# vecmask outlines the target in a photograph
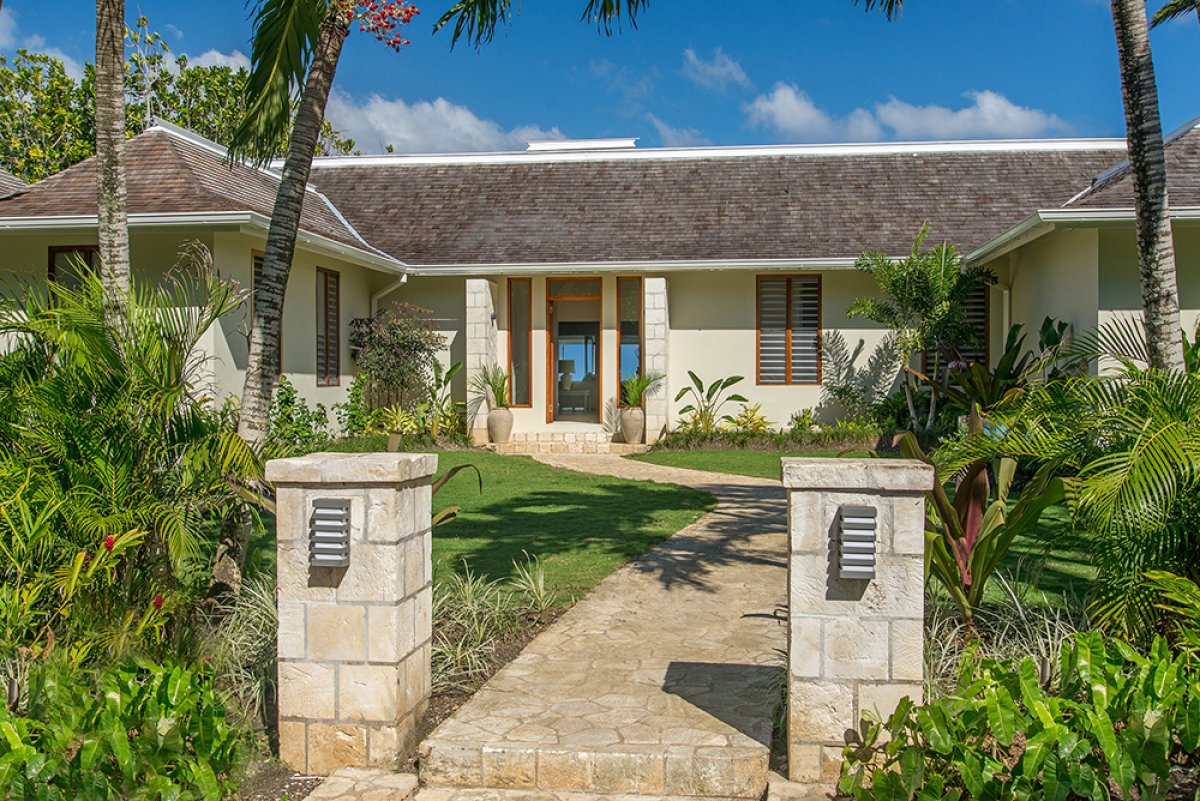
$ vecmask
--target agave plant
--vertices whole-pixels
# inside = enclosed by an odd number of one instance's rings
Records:
[[[1045,467],[1025,486],[1018,501],[1009,510],[1009,499],[1017,464],[1015,459],[1002,458],[993,466],[983,459],[973,461],[956,474],[953,500],[945,493],[945,476],[940,473],[928,497],[926,541],[926,571],[943,585],[959,609],[965,625],[975,626],[975,612],[983,602],[988,582],[1016,538],[1035,525],[1045,509],[1063,500],[1063,482]],[[906,432],[897,439],[900,451],[907,458],[920,460],[937,467],[921,448],[914,433]]]
[[[509,371],[498,365],[485,366],[480,367],[472,378],[471,386],[477,396],[485,400],[491,410],[506,408],[510,406],[510,380]]]

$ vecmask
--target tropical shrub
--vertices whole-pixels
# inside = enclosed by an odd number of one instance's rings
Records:
[[[908,428],[922,432],[932,431],[937,420],[938,392],[931,392],[924,413],[917,406],[917,394],[927,378],[910,368],[915,356],[924,353],[929,355],[928,376],[941,375],[943,354],[973,344],[978,336],[967,323],[963,310],[967,297],[979,287],[996,283],[996,277],[986,268],[976,267],[963,268],[958,252],[951,244],[941,244],[928,251],[921,250],[929,228],[922,228],[907,259],[894,260],[882,253],[865,253],[858,261],[856,267],[876,279],[879,294],[854,300],[847,312],[848,317],[869,319],[894,330],[897,361],[903,367],[902,386],[908,414]]]
[[[444,436],[452,436],[465,434],[466,424],[466,404],[452,400],[452,381],[462,368],[462,363],[458,362],[445,369],[439,361],[433,361],[432,375],[425,389],[425,400],[417,404],[415,412],[419,429],[429,434],[435,441]]]
[[[808,408],[795,412],[793,412],[789,419],[788,429],[793,436],[804,436],[810,434],[817,426],[815,409]]]
[[[16,712],[0,706],[0,797],[54,801],[110,801],[117,798],[191,801],[218,801],[233,791],[233,774],[240,764],[240,737],[235,728],[229,724],[210,675],[184,667],[143,662],[110,667],[98,672],[76,672],[58,660],[33,667],[24,707]]]
[[[1025,486],[1018,501],[1009,510],[1009,494],[1016,471],[1016,460],[999,459],[994,468],[984,459],[975,460],[956,473],[953,502],[945,491],[945,475],[938,473],[926,504],[927,528],[925,535],[927,572],[943,585],[959,608],[965,624],[974,625],[975,611],[983,601],[988,582],[1016,538],[1034,526],[1046,508],[1063,500],[1063,483],[1050,468],[1044,468]],[[907,432],[899,438],[900,451],[905,457],[935,464],[921,449],[913,432]],[[994,471],[995,496],[992,491]]]
[[[694,372],[689,370],[688,375],[692,384],[681,389],[674,399],[677,402],[690,395],[691,401],[679,411],[684,416],[681,422],[684,429],[704,436],[713,434],[723,424],[730,424],[733,418],[727,414],[722,414],[722,409],[730,402],[748,403],[748,399],[740,394],[724,394],[730,388],[745,379],[741,376],[732,376],[715,380],[706,386]]]
[[[940,389],[963,413],[972,414],[978,410],[985,413],[1015,392],[1019,392],[1028,381],[1031,371],[1037,364],[1032,351],[1026,349],[1023,328],[1020,324],[1010,327],[1004,352],[993,367],[982,364],[951,364]]]
[[[486,366],[480,367],[471,380],[471,385],[478,398],[492,410],[507,408],[510,404],[510,376],[506,369],[498,365]]]
[[[334,412],[337,419],[342,437],[353,437],[362,435],[376,427],[381,411],[371,408],[367,396],[370,379],[368,374],[359,372],[352,380],[348,390],[346,402],[334,404]]]
[[[385,433],[390,434],[394,433],[409,436],[417,434],[421,431],[415,414],[397,404],[380,410],[375,424]]]
[[[665,379],[665,375],[661,373],[646,373],[625,378],[621,383],[620,407],[625,408],[641,408],[645,398],[656,393]]]
[[[325,406],[319,403],[312,409],[286,376],[280,376],[269,411],[266,446],[270,456],[289,456],[318,451],[332,440],[332,435],[329,429],[329,419]]]
[[[861,801],[964,798],[1011,800],[1038,798],[1055,801],[1077,798],[1108,801],[1116,791],[1122,798],[1165,799],[1172,763],[1200,748],[1200,679],[1188,655],[1173,655],[1163,639],[1155,640],[1146,657],[1119,641],[1107,642],[1096,632],[1072,636],[1063,647],[1057,680],[1046,681],[1032,657],[1016,662],[966,660],[957,691],[921,707],[905,698],[887,721],[867,721],[859,740],[846,748],[841,790]]]
[[[731,418],[730,424],[735,431],[753,434],[763,434],[772,430],[774,423],[767,418],[761,411],[762,403],[750,405],[742,404],[738,414]]]
[[[396,401],[407,409],[427,399],[427,388],[434,374],[437,353],[445,346],[445,337],[434,330],[430,310],[398,302],[369,318],[356,319],[350,322],[349,345],[357,367],[370,375],[374,386],[395,396]]]

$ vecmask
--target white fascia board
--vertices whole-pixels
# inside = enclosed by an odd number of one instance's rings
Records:
[[[967,255],[965,259],[966,263],[976,263],[993,259],[1031,242],[1064,225],[1076,225],[1136,222],[1136,214],[1133,208],[1058,208],[1041,210],[1028,217],[1020,223]],[[1170,208],[1169,215],[1174,222],[1189,222],[1200,221],[1200,207]]]
[[[626,274],[703,271],[811,272],[854,269],[858,259],[854,257],[792,259],[690,260],[546,263],[450,264],[422,265],[407,265],[406,272],[417,277],[446,276],[476,276],[565,275]]]
[[[230,211],[225,212],[133,214],[128,217],[129,228],[184,228],[202,226],[206,228],[224,228],[243,231],[256,236],[265,236],[269,228],[270,218],[254,212]],[[392,274],[402,274],[406,272],[403,262],[344,244],[323,236],[302,230],[297,233],[297,243],[312,251],[333,257],[371,269]],[[10,218],[0,218],[0,231],[40,231],[97,229],[98,223],[96,215],[63,215]]]

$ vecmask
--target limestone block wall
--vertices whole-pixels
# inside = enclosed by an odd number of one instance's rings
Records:
[[[789,778],[797,783],[830,786],[838,780],[846,732],[855,729],[864,711],[873,710],[887,717],[905,695],[919,703],[923,692],[924,604],[924,494],[934,486],[933,468],[920,462],[888,459],[783,459],[783,481],[788,494],[789,518],[788,752]],[[875,577],[867,581],[839,578],[839,510],[846,505],[874,507],[877,528]]]
[[[498,359],[498,324],[496,310],[496,283],[488,279],[468,278],[465,283],[466,307],[466,359],[464,365],[468,390],[468,411],[476,413],[470,423],[476,442],[487,443],[486,422],[487,405],[470,387],[472,380],[481,368],[496,366]]]
[[[342,767],[394,767],[402,754],[415,747],[419,718],[423,715],[431,690],[432,575],[431,556],[431,478],[437,467],[437,456],[387,453],[363,454],[325,454],[267,462],[266,475],[277,491],[279,741],[281,760],[298,771],[324,776]],[[343,568],[311,567],[309,535],[314,500],[349,500],[350,528],[349,565]]]
[[[670,390],[666,376],[670,373],[668,362],[670,327],[667,278],[648,276],[643,279],[643,336],[644,370],[649,373],[658,373],[665,377],[657,393],[646,398],[644,404],[646,416],[646,444],[653,444],[669,426]]]

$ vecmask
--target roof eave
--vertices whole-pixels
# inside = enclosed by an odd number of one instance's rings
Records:
[[[256,212],[240,211],[132,214],[128,218],[129,228],[156,228],[200,226],[245,229],[264,236],[269,229],[270,218]],[[308,250],[333,257],[374,270],[395,274],[405,274],[406,266],[402,261],[338,242],[328,237],[301,229],[297,235],[297,242]],[[37,231],[94,229],[98,226],[97,215],[62,215],[0,218],[0,231]]]
[[[536,262],[515,262],[480,264],[456,263],[428,264],[407,264],[406,271],[416,277],[445,276],[538,275],[542,274],[569,275],[607,273],[662,273],[696,271],[817,272],[852,270],[859,257],[820,257],[822,258],[756,259],[630,260],[614,261]]]

